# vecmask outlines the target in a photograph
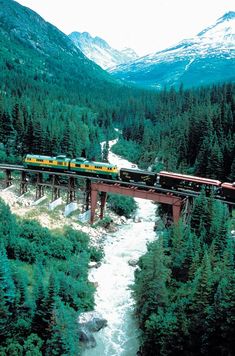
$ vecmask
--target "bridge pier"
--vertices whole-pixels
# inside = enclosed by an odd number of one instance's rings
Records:
[[[36,173],[37,175],[36,192],[36,200],[37,200],[43,197],[44,195],[44,191],[43,178],[43,174],[41,173]]]
[[[6,169],[5,172],[6,179],[5,180],[5,187],[7,188],[11,186],[12,184],[12,178],[11,171],[10,169]]]
[[[85,211],[89,210],[89,209],[91,202],[91,183],[90,179],[86,179],[86,186],[85,195],[86,193],[85,200]]]
[[[90,219],[90,223],[93,224],[95,219],[95,212],[97,204],[97,199],[98,191],[92,189],[91,192],[90,196],[91,198],[91,210]]]
[[[96,190],[91,190],[91,208],[90,223],[93,224],[95,220],[95,214],[98,198],[98,191]],[[107,193],[105,192],[100,192],[100,197],[101,201],[100,212],[99,218],[102,219],[103,219],[104,215],[105,206],[107,199]]]
[[[27,175],[25,171],[21,171],[21,175],[20,188],[20,195],[21,195],[25,194],[28,190],[28,182]]]
[[[105,206],[107,199],[107,193],[105,192],[101,192],[101,200],[100,215],[100,219],[103,219],[104,215]]]
[[[69,177],[68,186],[67,198],[67,202],[68,204],[73,202],[76,201],[76,189],[75,178],[73,177]]]
[[[54,175],[52,175],[52,202],[55,201],[60,198],[60,194],[59,181],[58,176]]]
[[[174,223],[178,222],[180,218],[181,213],[181,209],[182,205],[181,201],[176,201],[178,202],[173,203],[172,207],[173,219]]]

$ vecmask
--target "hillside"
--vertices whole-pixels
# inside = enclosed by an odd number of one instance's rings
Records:
[[[0,138],[0,161],[14,160],[16,156],[21,156],[26,152],[57,154],[61,152],[72,155],[81,155],[101,157],[99,142],[104,131],[102,126],[106,124],[106,132],[112,131],[111,120],[108,124],[106,118],[102,119],[101,110],[108,107],[111,92],[113,98],[117,98],[122,88],[110,75],[86,57],[82,53],[65,34],[49,23],[45,21],[36,13],[12,0],[0,0]]]
[[[0,0],[0,16],[1,70],[2,76],[6,70],[7,74],[10,78],[13,71],[17,71],[21,76],[22,81],[24,75],[26,75],[35,82],[45,82],[50,86],[55,86],[71,88],[75,87],[81,90],[88,88],[92,89],[104,86],[113,81],[108,74],[82,54],[82,53],[65,34],[60,31],[54,26],[46,22],[37,14],[33,11],[11,0]]]

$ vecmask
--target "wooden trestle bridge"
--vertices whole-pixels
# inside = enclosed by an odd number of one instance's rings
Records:
[[[147,199],[159,203],[163,203],[172,206],[172,215],[174,223],[178,221],[184,206],[184,213],[188,208],[189,199],[198,195],[198,192],[191,192],[169,191],[157,186],[152,187],[136,183],[124,182],[117,180],[103,179],[90,176],[79,175],[72,173],[45,171],[31,169],[27,169],[20,165],[16,165],[0,164],[0,171],[4,172],[5,179],[2,180],[5,188],[11,187],[13,180],[12,172],[15,171],[19,173],[19,194],[22,195],[26,193],[29,185],[35,185],[35,200],[41,199],[44,195],[45,187],[50,187],[52,193],[51,202],[56,201],[60,196],[62,189],[67,190],[67,204],[77,201],[76,192],[83,191],[83,212],[90,210],[90,223],[93,224],[95,220],[95,216],[98,200],[100,197],[100,219],[104,218],[104,211],[107,198],[107,193],[119,194],[138,198]]]

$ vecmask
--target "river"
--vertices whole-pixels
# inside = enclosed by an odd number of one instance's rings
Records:
[[[89,279],[98,283],[98,286],[95,295],[95,310],[103,316],[108,321],[108,325],[98,332],[94,334],[97,344],[95,348],[85,350],[82,356],[135,356],[139,348],[138,335],[138,328],[134,316],[134,301],[131,294],[130,286],[134,281],[134,267],[129,266],[128,261],[137,259],[146,252],[146,242],[153,241],[156,237],[154,230],[155,213],[156,207],[151,201],[135,198],[138,208],[135,221],[141,220],[135,223],[131,218],[127,223],[120,227],[118,231],[107,236],[104,247],[104,258],[100,267],[96,269],[92,269],[89,276]],[[109,162],[116,164],[120,167],[132,167],[131,163],[110,152],[109,155]],[[110,147],[116,142],[111,141]]]

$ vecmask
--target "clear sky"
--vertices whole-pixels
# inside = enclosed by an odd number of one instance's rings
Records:
[[[175,44],[183,39],[192,37],[205,28],[212,24],[220,17],[229,11],[235,11],[235,0],[18,0],[19,3],[33,9],[47,21],[53,24],[63,32],[68,34],[74,31],[83,32],[89,32],[93,37],[98,36],[107,41],[110,46],[117,49],[121,49],[125,47],[129,47],[135,50],[139,55],[143,55],[163,49],[171,45]]]

